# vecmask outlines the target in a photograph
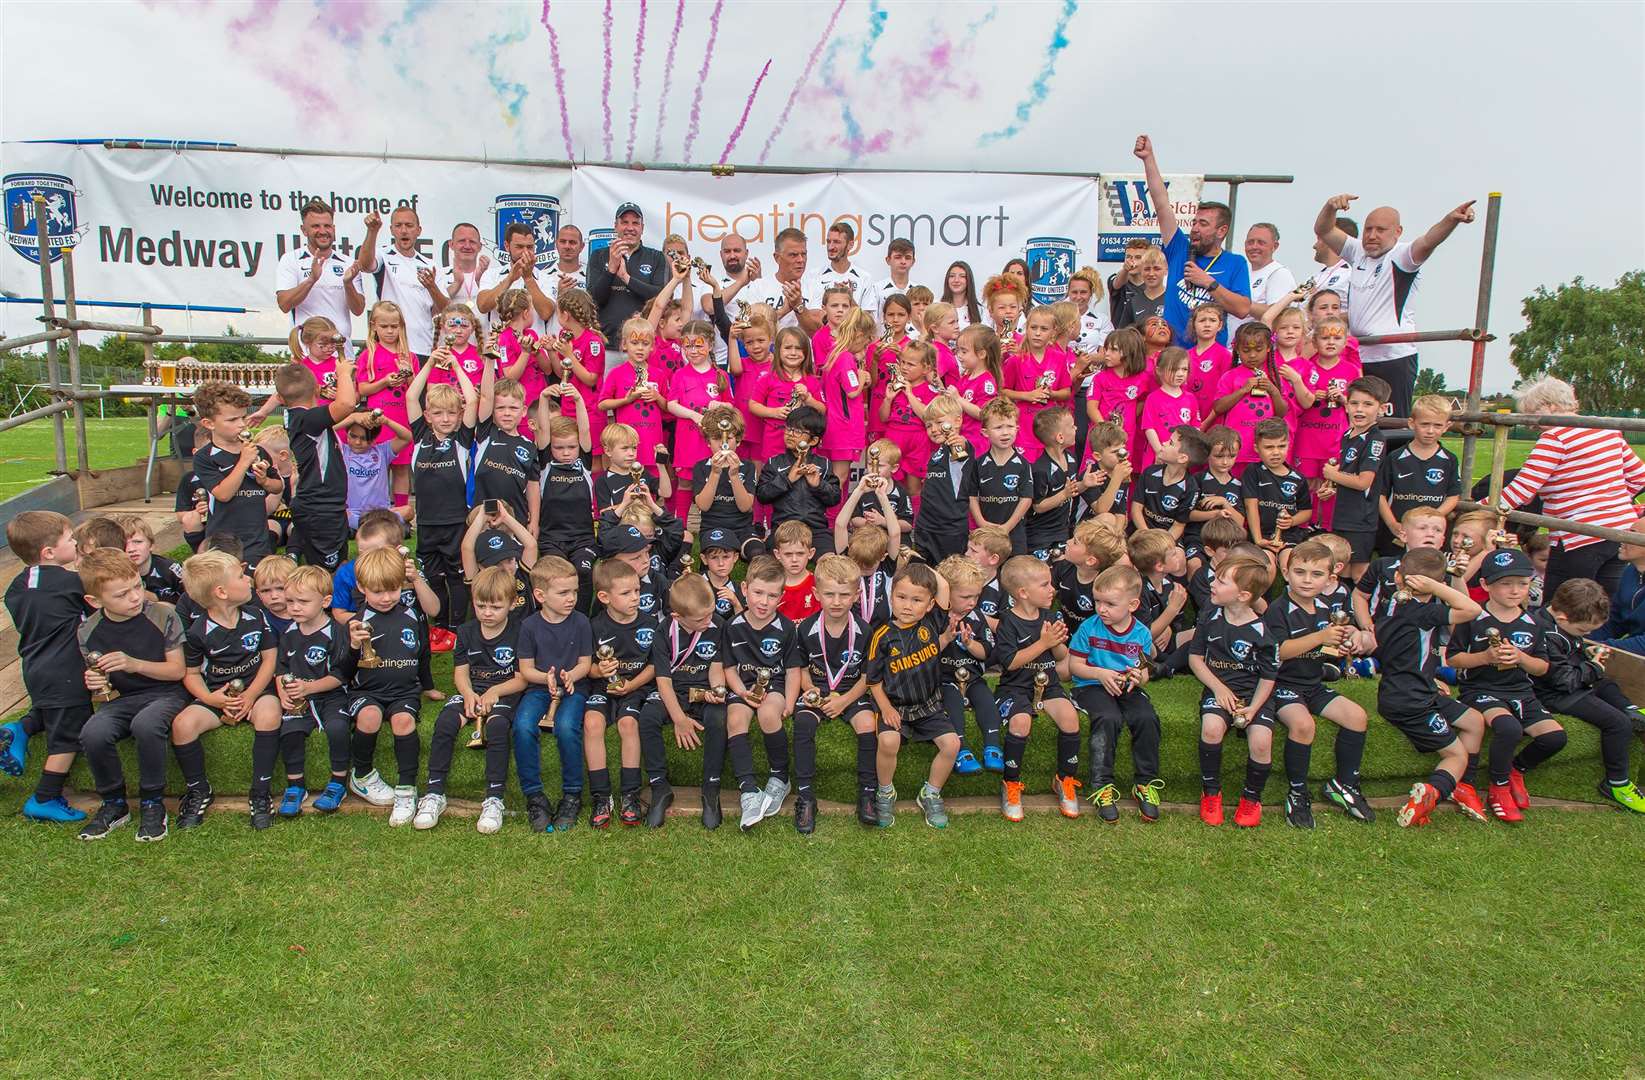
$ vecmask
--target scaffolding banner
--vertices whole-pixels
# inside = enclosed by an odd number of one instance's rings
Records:
[[[1097,260],[1107,262],[1121,262],[1127,241],[1140,237],[1158,246],[1161,240],[1157,216],[1151,203],[1144,174],[1139,173],[1101,174],[1097,180],[1100,191]],[[1175,214],[1184,225],[1195,214],[1202,196],[1204,179],[1202,175],[1178,174],[1163,177]]]

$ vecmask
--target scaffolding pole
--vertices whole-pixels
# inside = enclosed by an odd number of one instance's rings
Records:
[[[82,477],[90,475],[85,415],[81,394],[81,376],[78,332],[69,336],[66,343],[69,363],[69,375],[73,406],[72,410],[77,442],[76,455],[77,468]],[[62,252],[64,283],[64,308],[67,322],[77,323],[73,247],[65,247]]]
[[[1480,408],[1486,344],[1490,339],[1488,333],[1489,309],[1494,279],[1494,268],[1502,197],[1500,192],[1491,192],[1488,196],[1476,309],[1475,328],[1477,336],[1473,337],[1468,392],[1464,412],[1469,415],[1479,414]],[[1473,469],[1477,448],[1477,435],[1472,425],[1465,425],[1463,431],[1463,450],[1460,466],[1461,474],[1471,490],[1473,479]],[[1493,461],[1493,490],[1501,490],[1501,475]]]
[[[53,286],[51,271],[51,255],[44,195],[35,194],[32,201],[36,228],[38,260],[41,274],[41,300],[43,320],[48,326],[55,317]],[[57,341],[54,337],[46,342],[48,380],[54,403],[60,401],[61,383]],[[60,410],[52,414],[54,432],[56,473],[60,475],[67,472],[64,413]]]

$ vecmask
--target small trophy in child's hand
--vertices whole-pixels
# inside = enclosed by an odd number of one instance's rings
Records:
[[[290,710],[283,713],[282,719],[296,721],[301,720],[306,708],[306,703],[296,696],[296,689],[301,680],[293,674],[288,672],[279,676],[279,681],[288,699],[293,700],[294,704]]]
[[[1608,646],[1601,644],[1593,643],[1585,646],[1585,653],[1587,658],[1603,670],[1611,655],[1612,649]]]
[[[615,649],[609,644],[600,644],[596,650],[596,659],[602,665],[611,661],[615,660]],[[619,674],[614,674],[607,679],[607,692],[610,697],[620,696],[624,683]]]
[[[944,421],[940,423],[945,445],[950,445],[950,455],[953,460],[965,460],[968,455],[964,444],[950,444],[954,430],[952,422]]]
[[[807,709],[816,710],[822,706],[823,696],[819,690],[812,688],[802,693],[798,703]]]
[[[246,680],[239,678],[233,678],[224,687],[225,696],[233,701],[240,702],[242,707],[238,709],[233,708],[225,709],[221,718],[223,723],[232,725],[240,722],[244,717],[243,703],[241,699],[247,687]]]
[[[1350,616],[1347,612],[1339,608],[1330,612],[1328,616],[1328,623],[1330,628],[1337,632],[1335,639],[1321,647],[1320,651],[1324,656],[1339,657],[1343,655],[1343,646],[1346,636],[1341,632],[1350,625]]]
[[[475,724],[474,732],[466,746],[470,749],[483,749],[485,745],[484,727],[492,706],[482,698],[476,701],[473,711]]]
[[[731,438],[733,426],[728,417],[722,416],[718,421],[717,425],[721,442],[721,451],[728,452],[732,449]]]
[[[1506,641],[1500,629],[1494,627],[1486,628],[1485,635],[1489,649],[1494,655],[1505,647]],[[1501,662],[1499,659],[1495,664],[1496,669],[1503,670],[1509,669],[1515,665]]]
[[[381,663],[380,657],[375,649],[373,640],[369,631],[369,626],[365,624],[363,620],[356,620],[357,624],[365,628],[366,633],[359,646],[360,654],[357,666],[361,668],[372,669],[378,668]]]
[[[967,697],[968,687],[972,677],[971,673],[967,665],[961,664],[956,666],[953,675],[954,681],[962,699],[962,711]]]
[[[1044,670],[1036,671],[1033,679],[1034,685],[1034,691],[1032,701],[1032,713],[1036,715],[1041,711],[1044,695],[1050,683],[1050,677]]]
[[[100,704],[111,702],[120,697],[119,692],[113,687],[107,673],[98,672],[102,677],[104,684],[101,688],[93,692],[93,701]],[[100,651],[92,650],[84,653],[84,660],[89,670],[96,670],[96,665],[103,655]]]
[[[1232,715],[1234,726],[1238,729],[1244,730],[1251,723],[1250,704],[1244,698],[1237,696],[1234,699],[1234,707]]]

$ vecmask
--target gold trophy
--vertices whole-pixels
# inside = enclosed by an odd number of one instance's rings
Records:
[[[246,680],[239,678],[233,678],[223,688],[225,695],[232,698],[240,698],[244,693],[247,687]],[[222,723],[230,725],[237,724],[245,718],[245,712],[238,715],[231,715],[226,709],[221,717]]]
[[[769,691],[770,679],[770,674],[765,668],[760,668],[755,671],[755,680],[751,692],[756,706],[762,704]]]
[[[1044,670],[1036,671],[1033,679],[1034,687],[1031,712],[1037,716],[1041,710],[1044,694],[1050,683],[1050,677]]]
[[[1284,536],[1284,529],[1280,524],[1278,518],[1276,518],[1272,540],[1276,545],[1282,545],[1285,543]]]
[[[1246,699],[1236,696],[1234,704],[1233,717],[1234,727],[1241,729],[1245,728],[1251,723],[1250,704]]]
[[[725,704],[725,689],[721,687],[710,687],[706,688],[694,687],[688,690],[687,701],[692,704]]]
[[[369,626],[366,626],[367,635],[360,647],[360,656],[357,664],[358,668],[374,669],[380,667],[381,659],[374,647],[374,643],[369,633]],[[365,626],[364,620],[360,620],[362,626]]]
[[[539,731],[552,731],[554,726],[554,719],[561,696],[561,684],[554,669],[547,669],[547,685],[550,690],[551,696],[550,706],[539,720]]]
[[[1049,390],[1053,388],[1056,378],[1053,372],[1048,371],[1043,373],[1037,378],[1036,385],[1037,389]]]
[[[957,446],[950,445],[951,456],[952,460],[966,460],[968,453],[963,442]],[[953,424],[948,421],[942,421],[941,429],[946,446],[953,435]]]
[[[693,269],[703,272],[709,271],[710,267],[706,260],[700,257],[694,257],[690,260],[690,264]]]
[[[732,449],[731,442],[731,436],[733,425],[729,418],[722,415],[717,424],[721,442],[721,452],[728,452]]]
[[[1505,640],[1500,630],[1494,626],[1486,629],[1485,634],[1489,650],[1493,653],[1502,647]],[[1497,662],[1494,666],[1499,670],[1510,670],[1514,665]]]
[[[1345,611],[1338,609],[1332,611],[1328,616],[1328,624],[1331,628],[1336,629],[1347,627],[1350,623],[1350,615]],[[1336,644],[1329,643],[1321,647],[1320,651],[1322,655],[1337,657],[1344,655],[1342,648]]]
[[[1605,645],[1595,643],[1586,645],[1585,652],[1588,659],[1603,669],[1611,656],[1612,649]]]
[[[820,708],[824,699],[824,695],[819,690],[812,688],[801,694],[798,704],[808,709],[815,710]]]
[[[1407,588],[1401,585],[1393,592],[1393,600],[1396,604],[1409,602],[1414,598],[1414,594]]]
[[[300,680],[293,674],[288,672],[279,676],[280,684],[287,694],[291,696]],[[283,719],[298,720],[302,718],[306,705],[299,705],[294,711],[283,714]]]
[[[1254,397],[1266,398],[1270,396],[1269,391],[1261,385],[1253,386],[1250,392],[1249,396]],[[1254,382],[1256,378],[1267,379],[1265,374],[1260,368],[1256,368],[1252,381]]]
[[[807,438],[802,438],[797,442],[796,453],[796,460],[803,460],[808,456],[810,448],[810,442]]]
[[[967,698],[968,687],[972,677],[968,667],[963,663],[956,666],[953,675],[954,681],[962,699],[962,712]]]
[[[470,749],[483,749],[485,744],[484,731],[485,723],[491,708],[483,700],[476,703],[474,711],[475,731],[466,745]]]
[[[646,476],[644,466],[636,460],[629,468],[629,473],[631,485],[640,484],[644,484]]]
[[[736,299],[737,314],[731,325],[733,329],[746,329],[751,323],[751,305],[746,300]]]
[[[1491,533],[1490,541],[1493,546],[1499,548],[1509,548],[1518,546],[1517,537],[1506,529],[1506,518],[1499,518],[1498,528]]]
[[[120,694],[113,686],[105,673],[105,686],[92,694],[93,701],[100,704],[110,702],[118,698]],[[84,659],[88,668],[92,668],[103,656],[103,652],[92,650],[84,653]]]
[[[1128,461],[1129,453],[1126,447],[1121,446],[1114,449],[1114,455],[1119,462],[1123,463]]]
[[[878,342],[883,346],[889,346],[895,343],[898,337],[898,332],[888,327],[884,330]]]
[[[615,659],[615,650],[610,644],[600,644],[596,650],[596,659],[602,664]],[[609,697],[615,697],[620,695],[623,684],[620,675],[615,674],[607,680],[607,692]]]
[[[688,552],[680,557],[681,576],[687,576],[693,573],[695,569],[695,562],[693,556]]]

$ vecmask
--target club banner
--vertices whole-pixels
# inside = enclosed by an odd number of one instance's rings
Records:
[[[1149,196],[1145,177],[1142,173],[1101,174],[1097,180],[1100,191],[1097,260],[1107,262],[1122,262],[1125,243],[1134,238],[1141,237],[1157,245],[1160,241],[1158,219]],[[1174,213],[1184,225],[1196,212],[1202,196],[1204,177],[1200,175],[1178,174],[1164,177]]]

